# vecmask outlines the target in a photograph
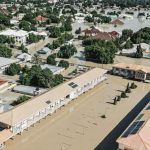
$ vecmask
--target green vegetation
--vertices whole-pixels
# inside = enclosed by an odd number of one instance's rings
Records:
[[[17,75],[19,74],[21,70],[21,66],[18,64],[14,63],[12,64],[8,67],[5,69],[5,74],[12,76]]]
[[[15,101],[10,104],[13,106],[15,106],[20,104],[24,102],[29,100],[31,98],[29,97],[24,95],[22,96],[21,96]]]
[[[60,37],[61,36],[61,32],[59,27],[51,26],[46,29],[50,32],[50,37],[55,38]]]
[[[140,31],[135,32],[131,38],[132,42],[136,44],[145,43],[149,44],[150,42],[150,27],[146,27],[139,30]]]
[[[21,78],[20,79],[20,83],[24,85],[33,86],[47,88],[51,88],[60,84],[63,82],[63,76],[61,75],[53,75],[53,73],[48,69],[47,68],[42,70],[40,66],[35,65],[31,67],[31,69],[27,70],[29,71],[23,73]]]
[[[66,42],[72,39],[73,39],[73,35],[65,32],[65,33],[61,35],[58,39],[53,41],[52,44],[51,44],[46,45],[51,49],[54,50],[52,49],[56,49]]]
[[[138,45],[137,48],[137,50],[135,54],[135,58],[142,58],[143,56],[143,48],[142,50],[141,45]]]
[[[47,57],[47,64],[53,65],[57,65],[55,64],[57,63],[55,59],[56,59],[56,55],[54,54]]]
[[[40,40],[44,38],[41,36],[30,33],[28,39],[27,37],[27,42],[31,44],[32,43],[36,43],[40,41]]]
[[[1,45],[0,46],[0,57],[4,57],[9,58],[12,56],[12,50],[11,49],[6,47],[7,46]]]
[[[61,60],[58,65],[60,67],[62,67],[66,69],[69,67],[69,62],[64,60]]]
[[[114,62],[115,54],[117,51],[117,49],[114,43],[110,41],[102,41],[95,39],[87,39],[83,41],[83,45],[85,46],[85,56],[86,60],[88,60],[101,63],[105,64],[112,63]]]
[[[121,98],[126,98],[127,97],[126,92],[123,91],[121,94]]]
[[[133,42],[131,40],[127,40],[124,46],[122,47],[125,49],[129,49],[134,47]]]
[[[10,45],[15,43],[14,38],[3,35],[0,35],[0,43],[3,44],[10,44]]]
[[[120,101],[121,100],[121,96],[117,96],[117,101]]]
[[[112,104],[116,105],[117,103],[117,98],[115,96],[114,101],[114,103]]]
[[[137,87],[137,85],[133,82],[132,81],[130,88],[132,89],[136,89]]]
[[[28,53],[28,50],[22,43],[19,49],[23,52],[21,53]]]
[[[67,59],[71,57],[76,53],[77,53],[77,48],[76,50],[75,46],[71,45],[65,45],[60,47],[60,51],[58,53],[58,57],[62,58],[66,58]]]
[[[125,92],[127,93],[131,93],[131,90],[128,82]]]

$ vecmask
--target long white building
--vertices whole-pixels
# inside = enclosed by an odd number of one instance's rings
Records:
[[[2,129],[0,132],[0,143],[1,147],[3,147],[5,142],[6,141],[14,136],[19,133],[23,132],[23,130],[34,124],[41,119],[54,112],[61,107],[66,105],[67,104],[72,100],[73,100],[83,93],[93,88],[104,80],[107,79],[106,74],[107,70],[102,69],[98,68],[95,68],[73,79],[62,84],[43,94],[39,96],[35,97],[28,101],[19,105],[8,111],[0,114],[0,126]]]

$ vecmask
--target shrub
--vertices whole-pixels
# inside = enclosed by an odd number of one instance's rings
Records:
[[[131,93],[131,91],[130,87],[127,87],[125,91],[127,93]]]
[[[30,97],[24,95],[22,96],[21,96],[15,101],[10,104],[13,106],[15,106],[24,102],[30,99]]]
[[[126,98],[127,97],[126,92],[122,92],[121,94],[121,98]]]
[[[137,88],[137,85],[133,82],[132,81],[130,88],[133,89]]]
[[[117,96],[117,101],[120,101],[121,100],[121,96]]]

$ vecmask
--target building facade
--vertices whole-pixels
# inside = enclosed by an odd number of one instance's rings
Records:
[[[13,38],[15,42],[16,45],[18,46],[22,45],[20,44],[26,45],[26,40],[28,36],[28,32],[23,30],[13,30],[10,29],[0,32],[0,35],[2,35]]]
[[[17,106],[11,110],[0,114],[0,119],[2,131],[0,131],[0,139],[1,147],[3,147],[5,142],[5,141],[19,133],[24,132],[22,131],[48,115],[50,115],[58,109],[68,104],[68,103],[76,98],[83,93],[93,88],[98,84],[107,79],[106,74],[107,71],[103,69],[97,68],[95,68],[71,80],[64,83],[53,89],[26,102],[22,104]]]
[[[120,63],[115,65],[114,64],[112,71],[113,74],[116,75],[122,76],[128,78],[142,81],[146,82],[150,82],[150,67],[146,66],[137,65],[129,64]]]

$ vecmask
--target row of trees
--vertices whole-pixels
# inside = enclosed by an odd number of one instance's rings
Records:
[[[123,90],[121,93],[121,95],[117,96],[112,100],[114,100],[113,104],[116,105],[118,101],[119,102],[121,99],[122,98],[126,98],[127,97],[127,93],[131,93],[131,89],[133,89],[137,88],[137,85],[133,82],[132,81],[131,85],[128,83],[126,88],[124,92]]]

